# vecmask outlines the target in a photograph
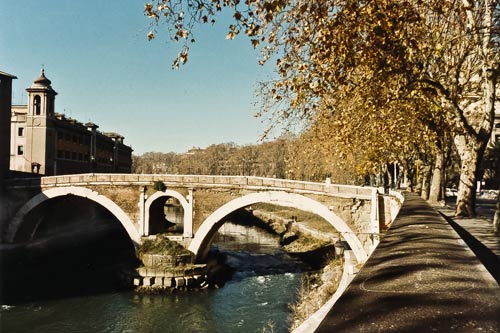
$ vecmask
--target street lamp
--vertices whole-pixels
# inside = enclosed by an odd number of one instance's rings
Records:
[[[335,257],[338,258],[342,258],[345,248],[343,243],[340,239],[334,244],[335,250]]]

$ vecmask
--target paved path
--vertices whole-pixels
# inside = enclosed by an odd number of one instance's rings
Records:
[[[441,215],[424,201],[414,194],[409,193],[397,218],[373,254],[320,326],[317,332],[434,332],[500,332],[500,287],[464,242]]]
[[[477,216],[474,218],[454,217],[454,204],[450,203],[445,207],[439,207],[438,209],[448,220],[454,228],[478,257],[495,279],[500,285],[500,234],[493,234],[493,218],[496,200],[488,200],[478,199],[476,204]]]

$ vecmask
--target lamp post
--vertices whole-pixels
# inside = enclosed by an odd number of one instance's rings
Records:
[[[335,249],[335,257],[338,258],[342,258],[345,248],[343,243],[340,239],[336,241],[334,245]]]

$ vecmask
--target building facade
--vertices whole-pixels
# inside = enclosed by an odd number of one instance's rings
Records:
[[[11,132],[10,120],[11,114],[12,92],[12,80],[18,78],[13,75],[0,71],[0,180],[5,179],[9,173],[10,155],[10,144],[9,144]]]
[[[491,144],[495,144],[496,142],[500,142],[500,102],[495,103],[495,116],[493,130],[492,128],[491,141],[490,139]]]
[[[34,80],[32,86],[26,89],[28,93],[28,105],[13,105],[11,109],[10,129],[10,169],[15,171],[45,175],[56,175],[99,172],[112,173],[130,173],[132,165],[132,148],[124,144],[124,137],[116,133],[103,133],[97,130],[98,126],[92,123],[84,124],[76,120],[55,112],[55,98],[57,93],[51,86],[51,81],[47,78],[42,70],[40,76]]]

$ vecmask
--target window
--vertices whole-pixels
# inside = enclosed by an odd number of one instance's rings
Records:
[[[20,145],[17,147],[17,155],[23,155],[24,153],[24,146]]]
[[[57,135],[58,140],[63,140],[64,136],[63,132],[59,131],[58,130]]]
[[[18,136],[20,137],[24,136],[24,129],[23,127],[19,127],[18,130]]]
[[[71,157],[71,153],[68,151],[63,152],[65,153],[65,159],[70,159]]]
[[[34,109],[34,114],[37,115],[41,115],[41,99],[39,95],[36,95],[34,98],[34,105],[33,103]]]
[[[495,124],[495,128],[500,128],[500,122]]]
[[[61,150],[57,150],[57,158],[63,158],[64,156],[64,152]]]
[[[77,160],[77,156],[78,157],[76,152],[72,152],[72,160]]]

